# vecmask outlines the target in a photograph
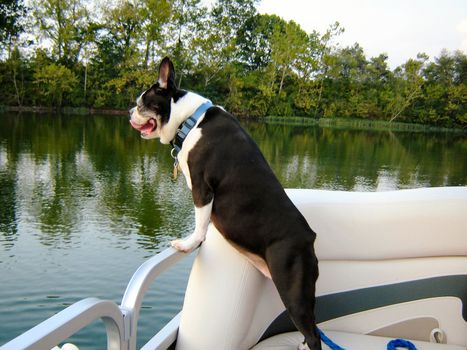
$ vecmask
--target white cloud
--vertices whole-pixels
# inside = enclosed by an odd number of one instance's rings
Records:
[[[467,34],[467,19],[465,19],[461,21],[457,26],[457,30],[462,33],[465,34]]]

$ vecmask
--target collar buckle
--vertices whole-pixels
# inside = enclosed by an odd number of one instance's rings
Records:
[[[172,143],[173,148],[171,152],[171,156],[176,160],[177,159],[177,155],[180,151],[182,147],[183,143],[185,139],[189,133],[197,123],[200,118],[209,108],[213,106],[212,102],[208,100],[198,107],[194,113],[183,122],[177,131],[174,139]]]

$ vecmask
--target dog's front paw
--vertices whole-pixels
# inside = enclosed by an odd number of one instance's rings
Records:
[[[310,349],[305,341],[304,343],[300,343],[298,347],[298,350],[310,350]]]
[[[172,241],[171,242],[171,246],[180,252],[189,253],[196,249],[200,244],[200,242],[191,240],[189,238],[187,239],[179,239]]]

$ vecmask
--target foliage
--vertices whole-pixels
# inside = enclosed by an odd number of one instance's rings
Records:
[[[41,91],[42,95],[48,105],[55,105],[61,108],[63,99],[64,93],[71,92],[77,81],[76,75],[69,69],[59,64],[52,63],[38,68],[34,74],[34,83],[41,88],[37,89]]]
[[[199,0],[110,0],[92,3],[85,0],[46,0],[33,2],[32,8],[26,9],[20,1],[3,0],[0,4],[2,19],[0,23],[0,82],[5,87],[0,99],[0,105],[65,106],[121,109],[130,107],[138,95],[155,81],[158,61],[166,55],[173,57],[177,71],[177,85],[200,92],[238,115],[253,117],[273,115],[318,119],[323,118],[349,118],[422,123],[441,126],[466,128],[467,124],[467,58],[464,53],[443,51],[434,60],[421,53],[393,70],[389,68],[386,54],[368,58],[358,43],[348,47],[340,47],[336,41],[344,29],[337,23],[331,24],[325,33],[307,33],[296,23],[274,15],[260,14],[256,11],[257,0],[217,0],[208,8]],[[33,37],[34,45],[29,45],[28,39],[20,40],[22,31],[25,39]]]
[[[14,0],[0,0],[0,48],[5,46],[9,52],[11,48],[12,41],[17,38],[20,33],[24,30],[24,26],[20,19],[26,16],[27,10],[22,1]]]
[[[53,43],[52,57],[57,61],[70,67],[77,64],[81,51],[86,42],[87,20],[89,17],[87,10],[81,0],[45,0],[36,3],[34,11],[34,16],[37,20],[37,24],[42,34]]]

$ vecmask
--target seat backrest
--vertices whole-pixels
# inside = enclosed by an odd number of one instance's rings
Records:
[[[382,192],[355,192],[308,190],[288,190],[289,195],[305,217],[311,227],[317,234],[316,248],[318,256],[321,260],[378,260],[435,256],[461,256],[467,253],[466,227],[467,197],[467,187],[445,187],[441,188],[428,188]]]
[[[455,274],[467,275],[467,187],[452,188],[434,188],[373,193],[339,192],[316,190],[288,190],[289,196],[317,234],[316,250],[320,263],[320,275],[317,286],[317,296],[323,296],[338,292],[435,276]],[[186,292],[177,341],[177,350],[225,349],[240,350],[253,347],[275,319],[284,311],[284,307],[272,282],[259,273],[247,260],[230,245],[214,227],[210,226],[207,237],[195,259]]]
[[[218,349],[233,350],[248,349],[258,341],[260,335],[265,331],[267,326],[285,309],[272,282],[266,278],[249,263],[247,259],[231,246],[214,227],[210,226],[206,239],[199,251],[192,268],[186,292],[177,340],[177,349],[192,350]]]

